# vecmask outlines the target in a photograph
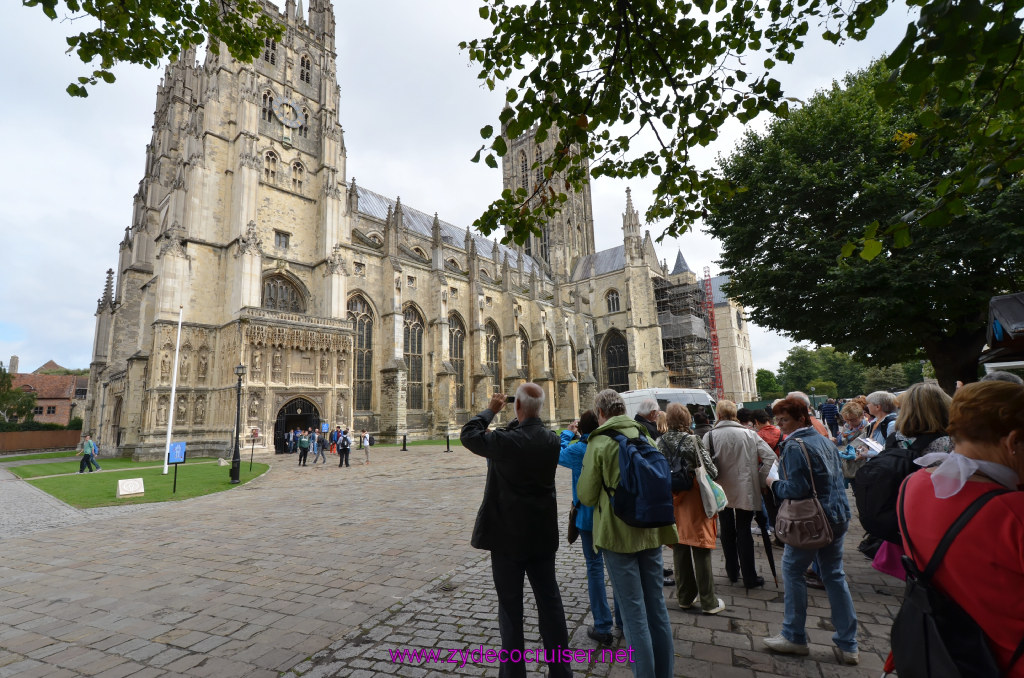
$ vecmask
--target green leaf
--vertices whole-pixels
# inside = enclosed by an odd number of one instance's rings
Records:
[[[872,239],[866,239],[859,256],[866,261],[870,261],[876,258],[882,251],[882,244],[880,241]]]
[[[482,138],[487,139],[493,135],[494,129],[492,125],[487,125],[480,130],[480,134]]]
[[[507,151],[507,145],[504,136],[496,136],[491,144],[491,148],[496,152],[499,157],[503,157]]]
[[[481,19],[488,19],[490,12],[489,7],[485,5],[479,8],[479,15]]]
[[[847,242],[843,245],[841,249],[840,256],[841,259],[846,259],[853,255],[856,249],[856,244]]]

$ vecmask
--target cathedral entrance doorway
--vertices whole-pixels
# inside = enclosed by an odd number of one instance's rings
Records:
[[[313,428],[319,431],[320,425],[320,415],[315,405],[305,398],[296,398],[285,404],[278,413],[276,420],[274,434],[274,445],[275,453],[284,453],[288,451],[286,436],[287,431],[293,430],[297,427],[304,431],[309,428]]]

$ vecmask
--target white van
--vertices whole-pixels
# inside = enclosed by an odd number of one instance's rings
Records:
[[[626,412],[629,417],[635,416],[641,402],[647,398],[653,398],[657,401],[660,410],[664,411],[667,405],[672,402],[677,402],[686,406],[692,415],[699,409],[703,409],[708,416],[710,423],[714,424],[716,401],[707,391],[696,389],[672,388],[650,388],[627,391],[621,393],[626,406]]]

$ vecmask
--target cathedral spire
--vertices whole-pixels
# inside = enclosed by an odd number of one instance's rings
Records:
[[[300,21],[304,21],[303,6],[302,0],[298,0],[295,15],[296,20]]]
[[[106,273],[106,279],[103,294],[99,302],[97,312],[113,308],[113,279],[114,273],[113,269],[108,269]]]
[[[623,216],[623,231],[626,238],[640,236],[640,227],[639,214],[634,208],[631,196],[631,189],[627,187],[626,192],[626,210]]]
[[[680,249],[679,248],[674,266],[671,273],[673,275],[677,275],[685,273],[690,273],[692,272],[684,258]]]

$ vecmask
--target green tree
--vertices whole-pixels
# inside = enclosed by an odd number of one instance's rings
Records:
[[[919,360],[909,360],[900,364],[900,367],[903,372],[905,385],[908,386],[923,381],[924,377],[923,373],[924,369],[923,361]]]
[[[838,396],[838,388],[836,382],[820,379],[814,379],[807,383],[805,387],[801,390],[808,394],[813,394],[817,397],[825,396],[834,398]]]
[[[761,399],[765,400],[777,398],[783,396],[783,391],[782,387],[778,382],[774,373],[766,369],[758,369],[755,375],[756,387]]]
[[[167,58],[174,59],[190,48],[206,43],[209,50],[217,54],[223,44],[236,59],[251,63],[263,51],[265,40],[281,38],[284,28],[262,12],[263,5],[257,0],[151,0],[147,2],[122,2],[118,0],[22,0],[25,6],[39,8],[50,20],[74,18],[74,26],[84,25],[89,27],[67,38],[68,52],[74,52],[84,63],[98,66],[90,73],[67,86],[67,92],[73,96],[88,97],[88,88],[102,80],[108,83],[116,81],[112,68],[119,62],[136,63],[151,69]]]
[[[791,348],[787,356],[780,364],[779,377],[783,390],[788,391],[803,390],[808,382],[819,378],[823,373],[821,361],[816,350],[802,346],[796,346]]]
[[[1000,192],[992,188],[960,203],[960,214],[952,223],[915,231],[915,238],[900,248],[878,246],[878,257],[835,260],[836,246],[851,239],[864,221],[888,222],[926,202],[920,192],[934,177],[944,176],[962,163],[969,138],[936,146],[927,157],[911,158],[901,140],[920,129],[908,88],[892,108],[882,109],[873,98],[876,85],[890,81],[890,73],[879,63],[818,94],[788,118],[774,120],[765,134],[747,133],[734,155],[719,162],[723,178],[748,189],[718,203],[708,220],[709,232],[723,243],[722,265],[732,277],[726,291],[770,327],[798,340],[830,345],[864,363],[888,365],[925,354],[934,365],[940,386],[952,393],[956,380],[976,380],[977,360],[985,340],[989,296],[1018,291],[1022,282],[1024,189],[1019,178]]]
[[[827,380],[834,381],[837,386],[837,396],[850,397],[863,393],[863,383],[865,366],[855,360],[849,354],[838,351],[833,346],[824,346],[816,350],[822,365],[822,377]]]
[[[0,417],[6,422],[17,419],[31,420],[36,400],[36,395],[18,388],[14,388],[12,377],[0,362]]]
[[[867,368],[865,375],[864,390],[868,393],[878,391],[897,390],[907,386],[905,375],[900,364],[883,367],[878,367],[874,366]]]
[[[475,157],[496,168],[508,149],[507,139],[530,131],[539,142],[557,133],[559,151],[544,160],[546,180],[533,191],[507,189],[475,224],[485,235],[506,225],[509,237],[521,243],[565,200],[565,182],[578,186],[589,177],[573,160],[577,153],[592,160],[591,176],[633,177],[655,175],[659,182],[646,216],[649,222],[669,219],[664,235],[676,236],[701,219],[712,204],[745,184],[725,181],[696,166],[693,151],[714,141],[729,121],[747,122],[763,112],[786,115],[789,101],[773,74],[781,63],[791,63],[811,30],[832,41],[861,40],[890,4],[890,0],[774,0],[766,4],[743,0],[626,0],[604,3],[587,0],[485,0],[479,14],[493,25],[492,35],[462,42],[487,88],[505,88],[508,105],[501,113],[499,130],[489,124],[480,131],[485,143]],[[935,143],[966,143],[961,163],[915,188],[924,196],[915,206],[869,226],[878,216],[852,214],[843,239],[831,243],[834,252],[848,242],[847,257],[860,244],[867,259],[879,255],[884,240],[900,248],[908,243],[908,222],[941,225],[960,215],[962,200],[991,183],[1007,182],[1024,167],[1024,67],[1021,16],[1024,0],[960,1],[910,0],[921,11],[885,61],[897,74],[876,83],[878,100],[888,106],[902,98],[915,104],[908,125],[917,135],[905,139],[911,152],[927,156]],[[963,109],[967,96],[975,96],[976,107]]]

